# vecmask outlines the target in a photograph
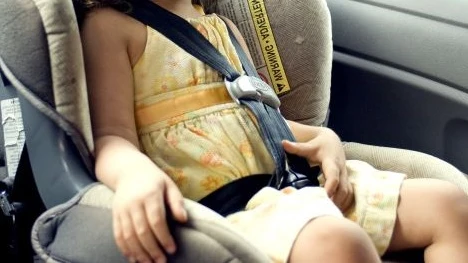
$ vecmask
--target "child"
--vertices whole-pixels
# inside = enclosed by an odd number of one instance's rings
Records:
[[[115,240],[122,253],[132,262],[166,262],[166,255],[176,252],[176,244],[167,228],[166,215],[182,223],[188,219],[183,204],[183,197],[198,200],[220,187],[238,178],[254,174],[273,173],[274,164],[259,134],[256,122],[248,110],[232,101],[227,94],[220,74],[181,49],[159,33],[123,13],[133,1],[113,0],[82,0],[90,9],[81,28],[88,81],[93,130],[95,139],[96,173],[98,179],[115,191],[113,218]],[[360,162],[346,162],[340,140],[334,132],[326,128],[308,126],[288,121],[297,142],[283,142],[284,150],[305,157],[310,163],[319,164],[324,174],[324,188],[284,189],[280,191],[269,188],[262,189],[249,202],[245,211],[228,216],[235,228],[275,262],[379,262],[383,252],[425,247],[425,262],[468,262],[468,197],[449,183],[433,180],[407,180],[400,174],[378,171]],[[205,15],[189,0],[154,0],[153,2],[187,20],[223,54],[237,71],[242,72],[242,66],[229,39],[225,23],[216,14]],[[229,23],[230,27],[239,34],[233,24]]]

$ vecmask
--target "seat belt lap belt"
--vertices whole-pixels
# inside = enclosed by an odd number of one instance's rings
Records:
[[[187,52],[210,66],[224,76],[227,90],[236,102],[249,108],[257,119],[261,135],[267,148],[275,162],[275,171],[268,184],[278,189],[288,186],[299,188],[306,186],[315,186],[319,185],[317,177],[320,167],[311,168],[308,162],[304,158],[285,152],[282,146],[282,140],[296,141],[285,120],[279,112],[280,101],[272,88],[258,77],[258,73],[229,27],[227,26],[231,40],[242,63],[244,69],[248,75],[241,75],[231,66],[226,58],[201,34],[186,20],[178,16],[150,1],[138,1],[133,4],[133,8],[129,15],[156,30],[165,36]]]

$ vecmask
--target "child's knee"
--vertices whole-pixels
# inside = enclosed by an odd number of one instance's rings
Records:
[[[339,243],[344,243],[351,244],[355,242],[358,242],[363,239],[368,239],[367,235],[361,227],[355,223],[345,218],[342,218],[327,216],[316,219],[310,222],[303,230],[303,234],[309,236],[310,239],[314,239],[319,240],[323,243],[328,242],[339,245]]]
[[[450,218],[451,216],[460,217],[468,217],[468,195],[456,186],[448,182],[440,181],[438,184],[438,188],[434,194],[433,198],[435,201],[435,208],[437,213],[446,218]]]
[[[348,219],[329,216],[323,216],[313,220],[306,225],[299,235],[293,247],[292,256],[296,256],[323,252],[328,254],[328,256],[332,258],[334,254],[345,255],[354,254],[358,252],[369,258],[378,258],[377,253],[370,239],[361,227]],[[317,248],[318,252],[313,248]]]
[[[461,190],[456,186],[449,183],[444,183],[441,185],[441,189],[437,196],[440,200],[438,209],[440,209],[440,215],[450,221],[454,223],[459,222],[464,225],[468,225],[468,195]]]
[[[442,240],[448,238],[453,239],[454,236],[460,236],[460,234],[465,233],[463,236],[468,237],[465,231],[460,230],[468,228],[468,195],[453,184],[445,181],[434,180],[432,186],[427,188],[425,192],[426,198],[424,198],[426,203],[421,205],[426,209],[426,218],[430,217],[432,222],[430,227],[432,234],[431,238],[434,242],[435,239]]]

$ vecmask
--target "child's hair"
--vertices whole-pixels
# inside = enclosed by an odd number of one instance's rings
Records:
[[[95,8],[104,7],[111,7],[123,12],[127,12],[131,10],[131,7],[133,2],[142,1],[152,1],[150,0],[74,0],[76,1],[83,6],[87,10]],[[196,4],[200,4],[200,0],[192,0],[192,3]]]
[[[131,10],[131,3],[135,1],[145,1],[143,0],[74,0],[79,4],[86,10],[103,7],[111,7],[123,12],[127,12]]]

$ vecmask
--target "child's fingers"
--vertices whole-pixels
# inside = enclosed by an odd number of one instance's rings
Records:
[[[315,161],[316,158],[312,158],[316,153],[318,149],[316,144],[313,140],[306,143],[291,142],[291,141],[284,140],[282,143],[283,147],[286,152],[306,158],[309,162]]]
[[[165,201],[163,195],[158,195],[153,199],[148,199],[145,204],[146,214],[148,222],[153,234],[156,238],[159,243],[166,252],[170,254],[174,253],[176,249],[176,246],[168,227],[166,213],[165,205]]]
[[[121,252],[130,262],[132,261],[136,261],[136,260],[132,253],[126,244],[125,239],[124,241],[123,230],[120,221],[120,217],[115,213],[114,212],[113,219],[113,228],[114,236],[117,246]]]
[[[325,182],[324,187],[329,197],[330,197],[334,196],[336,192],[339,185],[340,179],[340,170],[336,163],[336,162],[333,161],[329,159],[325,159],[321,164],[321,168],[324,174],[325,178]]]
[[[347,178],[346,171],[347,170],[345,170],[341,172],[339,184],[337,188],[336,192],[333,196],[332,199],[337,206],[343,211],[349,207],[350,203],[353,199],[351,198],[352,192],[352,187]]]
[[[186,210],[184,206],[184,200],[182,195],[180,191],[177,187],[174,182],[169,179],[168,178],[166,185],[166,195],[168,205],[175,220],[179,222],[184,223],[187,221],[187,214]]]
[[[160,259],[165,258],[164,254],[159,246],[155,236],[148,222],[147,217],[148,212],[146,208],[142,206],[135,205],[130,212],[133,224],[134,230],[142,247],[149,256],[155,261],[162,260]]]
[[[119,215],[120,227],[121,225],[123,242],[125,242],[125,246],[130,250],[130,256],[129,261],[137,262],[141,262],[150,260],[150,257],[141,244],[133,226],[133,222],[129,214],[124,212]]]
[[[348,183],[348,195],[346,200],[344,201],[343,206],[343,212],[346,212],[353,204],[355,199],[354,194],[354,189],[352,184],[350,183]]]

